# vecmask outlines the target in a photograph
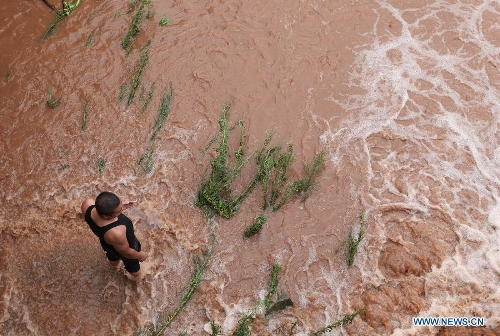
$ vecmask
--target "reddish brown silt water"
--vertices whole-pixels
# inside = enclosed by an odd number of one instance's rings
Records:
[[[366,306],[366,310],[347,325],[334,329],[325,335],[500,335],[500,55],[500,3],[492,0],[442,1],[407,0],[273,1],[152,1],[152,17],[142,23],[129,55],[120,46],[136,10],[127,14],[128,2],[83,0],[73,13],[59,23],[57,32],[45,41],[39,39],[56,15],[41,0],[1,2],[0,7],[0,130],[0,335],[131,335],[177,308],[193,270],[192,256],[200,254],[214,233],[217,244],[198,290],[163,335],[206,335],[211,320],[221,325],[223,335],[232,335],[240,318],[265,297],[273,263],[281,265],[278,290],[292,298],[293,306],[264,318],[260,312],[251,321],[252,335],[308,335]],[[303,174],[303,165],[321,151],[326,153],[325,167],[311,196],[303,203],[297,200],[270,214],[260,234],[244,240],[244,230],[262,210],[262,189],[257,188],[243,204],[236,217],[208,222],[204,212],[193,204],[207,165],[216,152],[204,148],[217,133],[224,103],[231,103],[231,123],[242,118],[247,131],[246,154],[258,148],[274,126],[273,144],[295,144],[291,177]],[[139,204],[125,213],[135,222],[136,232],[150,258],[142,264],[147,276],[138,284],[110,268],[96,239],[83,220],[79,205],[106,189]],[[174,93],[171,111],[153,144],[153,170],[146,174],[137,163],[147,148],[160,103],[171,82]],[[150,56],[133,104],[118,100],[122,85],[131,81],[146,40],[151,39]],[[485,325],[452,327],[413,325],[413,317],[482,317]],[[352,227],[357,234],[361,211],[366,213],[365,233],[352,266],[347,267],[344,244]],[[253,177],[255,168],[252,159],[236,182],[236,189]],[[50,87],[61,104],[52,110],[46,103]],[[155,89],[151,103],[144,110],[141,105],[154,81]],[[169,18],[169,26],[158,25],[162,16]],[[232,136],[231,145],[237,144],[237,130]],[[99,172],[97,161],[106,163]]]

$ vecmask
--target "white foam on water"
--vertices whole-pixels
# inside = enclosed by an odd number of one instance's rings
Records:
[[[478,315],[486,317],[488,326],[498,326],[498,287],[500,263],[500,209],[498,200],[500,193],[500,172],[498,168],[500,140],[497,130],[500,122],[500,84],[488,74],[488,64],[499,65],[500,42],[493,38],[499,31],[500,8],[497,1],[480,1],[476,3],[456,3],[452,1],[436,1],[421,8],[400,10],[386,1],[377,1],[380,8],[376,10],[379,16],[370,35],[372,39],[369,45],[359,46],[349,84],[366,92],[362,94],[332,93],[328,100],[345,109],[349,114],[336,129],[330,125],[320,139],[328,149],[331,162],[339,167],[348,162],[366,170],[365,187],[352,190],[362,190],[361,198],[369,214],[373,213],[374,225],[368,230],[366,239],[378,243],[380,249],[372,249],[358,259],[365,284],[378,285],[387,280],[376,266],[382,244],[386,241],[384,223],[376,214],[391,207],[424,214],[434,210],[444,214],[452,221],[452,227],[459,238],[455,254],[447,257],[439,268],[435,267],[425,275],[427,286],[426,299],[433,303],[421,316],[470,316],[473,306]],[[401,30],[391,35],[378,36],[381,27],[387,20],[382,18],[382,13],[389,13],[401,26]],[[474,298],[475,294],[456,295],[454,291],[461,283],[477,284],[486,295],[483,299]],[[416,332],[410,322],[395,331],[395,335]],[[452,34],[459,45],[458,50],[447,38],[447,34]],[[484,19],[488,14],[498,18],[491,25]],[[399,61],[388,56],[391,52],[400,54]],[[432,20],[438,28],[424,26]],[[394,141],[400,141],[402,147],[393,147]],[[448,284],[444,288],[438,285],[444,281]],[[363,148],[353,154],[352,148]],[[438,19],[445,15],[448,21]],[[328,126],[330,121],[323,120]]]

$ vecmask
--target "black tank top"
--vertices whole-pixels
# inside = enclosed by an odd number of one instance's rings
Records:
[[[140,244],[134,233],[134,229],[132,221],[126,216],[122,214],[118,215],[118,220],[114,222],[101,227],[97,225],[94,221],[91,216],[91,212],[95,205],[90,205],[85,214],[85,220],[94,234],[99,238],[102,248],[106,251],[113,251],[118,254],[119,254],[114,248],[113,246],[109,244],[104,240],[104,236],[107,231],[117,226],[121,225],[125,225],[126,229],[126,237],[130,248],[140,252]]]

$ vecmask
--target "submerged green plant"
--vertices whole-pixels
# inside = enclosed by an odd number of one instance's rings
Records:
[[[10,68],[8,68],[5,75],[5,81],[8,83],[10,80],[12,76],[12,74]]]
[[[98,158],[96,161],[97,166],[99,174],[101,174],[101,175],[105,172],[106,166],[106,162],[102,158]]]
[[[85,101],[83,107],[83,112],[82,119],[81,130],[83,131],[85,130],[87,125],[88,109],[88,101]]]
[[[69,165],[67,161],[67,157],[66,153],[64,149],[61,149],[60,152],[60,157],[62,162],[61,165],[62,169],[66,169],[69,168]]]
[[[255,177],[240,194],[235,196],[231,190],[230,186],[234,179],[238,175],[248,159],[243,156],[243,146],[245,137],[243,122],[239,119],[234,127],[238,126],[240,130],[240,140],[239,145],[234,154],[234,162],[230,163],[228,159],[229,153],[229,148],[228,141],[230,128],[229,127],[229,106],[223,105],[222,112],[222,116],[219,122],[219,145],[217,149],[218,156],[210,161],[211,173],[203,179],[194,204],[203,209],[208,215],[217,214],[226,218],[232,217],[238,210],[240,205],[243,201],[257,185],[258,181]]]
[[[51,36],[55,31],[58,23],[71,14],[74,10],[80,4],[80,0],[76,0],[76,2],[70,1],[72,2],[62,2],[63,7],[64,8],[60,11],[56,9],[52,5],[51,9],[52,8],[56,14],[56,16],[52,23],[49,26],[41,37],[41,40],[44,40]]]
[[[123,83],[125,84],[122,84],[120,88],[119,99],[120,103],[124,99],[128,88],[128,84],[127,83]]]
[[[263,303],[264,305],[264,312],[267,317],[272,302],[272,298],[276,292],[277,287],[279,282],[279,273],[282,267],[278,264],[274,264],[273,267],[271,275],[271,280],[270,280],[268,293],[265,298]]]
[[[296,320],[295,322],[291,323],[289,331],[284,330],[289,326],[289,323],[291,322],[286,322],[279,325],[272,331],[270,335],[274,334],[278,335],[279,334],[283,334],[286,332],[288,336],[292,336],[294,333],[294,329],[296,328],[297,324]]]
[[[154,326],[147,330],[139,333],[139,335],[157,336],[162,334],[180,312],[182,311],[193,296],[201,281],[204,273],[208,265],[208,263],[216,247],[215,240],[215,236],[211,235],[208,248],[203,252],[201,258],[198,256],[193,257],[194,264],[194,268],[191,279],[185,288],[185,291],[181,301],[172,313],[168,314],[165,318],[161,318],[156,322]]]
[[[61,100],[60,98],[54,99],[53,96],[53,88],[51,87],[49,87],[48,92],[49,90],[49,95],[47,99],[46,100],[47,105],[51,108],[53,109],[60,105]]]
[[[195,201],[195,205],[203,209],[208,216],[219,215],[228,219],[235,215],[244,199],[252,192],[259,183],[263,184],[264,198],[264,211],[271,208],[274,212],[287,202],[293,198],[301,197],[301,201],[305,201],[311,193],[315,185],[315,179],[322,171],[324,164],[324,151],[317,155],[311,163],[305,165],[306,176],[302,179],[287,184],[289,168],[293,160],[293,145],[288,145],[287,150],[283,152],[281,145],[269,147],[273,134],[272,132],[267,136],[262,146],[257,149],[253,155],[243,156],[243,147],[246,136],[242,120],[238,120],[233,127],[229,127],[229,106],[223,105],[221,118],[219,122],[219,135],[213,138],[203,151],[204,153],[216,139],[218,142],[217,155],[208,165]],[[257,172],[253,179],[249,181],[240,193],[236,195],[232,189],[231,184],[252,156],[256,158]],[[229,132],[238,126],[240,130],[240,139],[239,144],[233,155],[234,159],[230,163],[229,138]],[[250,236],[259,232],[267,219],[262,213],[245,232],[245,236]]]
[[[94,31],[91,31],[88,36],[86,42],[86,46],[88,49],[91,45],[93,41]]]
[[[139,7],[134,15],[133,15],[131,23],[127,32],[124,38],[121,43],[122,48],[128,52],[130,49],[132,40],[137,36],[140,31],[139,26],[144,20],[146,18],[150,15],[152,3],[151,0],[141,0]],[[127,13],[133,10],[137,2],[138,1],[132,1],[129,6]],[[148,12],[145,16],[145,10],[148,9]]]
[[[249,312],[244,314],[240,319],[236,328],[232,335],[235,336],[251,336],[250,326],[251,328],[251,319],[255,317],[262,306],[264,309],[264,313],[265,317],[271,306],[271,301],[276,291],[279,281],[279,273],[282,267],[278,264],[274,264],[272,269],[268,292],[265,297],[263,301],[258,301],[256,305],[253,310]]]
[[[164,26],[166,26],[170,24],[170,22],[168,18],[166,17],[162,17],[159,22],[159,25],[163,27]]]
[[[287,184],[283,193],[278,189],[271,201],[270,205],[272,206],[273,211],[276,211],[293,198],[301,197],[301,202],[305,202],[312,193],[316,185],[315,180],[321,173],[323,169],[325,160],[323,151],[313,158],[312,162],[305,164],[305,169],[306,175],[303,179],[299,179]],[[281,189],[282,184],[280,186]]]
[[[365,230],[364,232],[365,220],[365,214],[366,213],[362,212],[359,214],[360,228],[357,237],[354,236],[352,227],[350,230],[349,235],[349,237],[347,243],[347,265],[351,267],[354,263],[354,259],[358,249],[358,247],[361,241],[364,236]]]
[[[251,336],[250,325],[251,327],[250,320],[253,316],[252,314],[245,314],[239,321],[236,329],[233,333],[232,335],[235,336]]]
[[[139,60],[135,74],[131,81],[131,87],[127,103],[127,106],[131,105],[135,96],[135,94],[140,84],[144,70],[149,61],[149,48],[151,43],[151,39],[149,39],[142,48],[143,52]]]
[[[215,336],[222,335],[221,326],[212,321],[210,322],[211,328],[211,336]]]
[[[154,154],[154,149],[150,147],[149,147],[144,154],[142,154],[139,160],[139,165],[143,170],[144,174],[148,174],[152,171],[154,164],[153,158]]]
[[[155,89],[155,83],[154,81],[151,85],[150,89],[147,96],[145,100],[143,100],[142,109],[144,111],[146,110],[150,103],[153,97]]]
[[[167,118],[170,113],[171,106],[173,99],[174,94],[172,86],[172,83],[169,83],[169,88],[163,97],[158,110],[158,114],[153,126],[149,141],[152,143],[154,142],[158,134],[164,127]]]
[[[129,4],[126,12],[127,14],[131,12],[132,12],[136,5],[139,0],[131,0]]]
[[[244,236],[248,238],[258,233],[262,228],[264,224],[267,220],[267,218],[265,214],[260,214],[249,227],[247,227],[244,233]]]
[[[154,153],[154,143],[156,138],[158,134],[164,127],[167,118],[170,112],[171,105],[173,98],[173,90],[171,82],[168,91],[164,95],[159,107],[157,117],[153,125],[151,134],[148,142],[148,146],[146,151],[141,157],[139,161],[139,165],[143,170],[143,172],[147,174],[151,172],[153,168],[154,163],[153,159]]]
[[[335,328],[340,327],[346,324],[352,323],[352,322],[356,316],[357,316],[366,310],[366,307],[363,308],[349,315],[344,316],[344,318],[317,331],[309,335],[312,336],[317,336],[331,331]]]

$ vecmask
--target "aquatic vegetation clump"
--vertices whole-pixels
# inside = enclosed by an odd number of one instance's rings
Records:
[[[282,191],[283,187],[282,183],[278,185],[279,187],[275,192],[274,189],[270,203],[269,203],[273,210],[276,211],[289,201],[295,198],[300,198],[301,202],[305,202],[312,193],[316,186],[315,180],[321,173],[324,167],[325,157],[323,151],[313,158],[312,162],[305,164],[304,168],[306,175],[303,179],[299,179],[291,182],[284,187],[284,191]],[[277,164],[279,168],[279,163],[277,163]]]
[[[83,107],[83,112],[82,119],[81,130],[83,131],[85,130],[87,126],[88,110],[88,101],[85,101]]]
[[[88,48],[92,45],[94,33],[94,31],[91,31],[88,36],[86,42],[86,47]]]
[[[352,227],[350,230],[348,239],[347,244],[347,265],[351,267],[354,263],[354,259],[361,241],[364,236],[365,230],[364,232],[365,220],[365,214],[366,213],[362,212],[359,214],[360,228],[357,237],[354,236]]]
[[[140,84],[144,70],[149,61],[149,50],[151,42],[151,39],[149,39],[142,48],[143,52],[138,62],[135,74],[131,81],[131,86],[129,96],[127,102],[127,106],[131,105],[135,96],[135,94]]]
[[[164,127],[166,120],[169,115],[174,93],[171,82],[168,91],[164,95],[161,102],[158,110],[158,114],[153,125],[151,134],[148,143],[146,151],[140,158],[139,162],[139,166],[143,169],[143,172],[147,174],[151,172],[153,168],[154,163],[153,159],[154,151],[154,143],[156,138],[158,134]]]
[[[244,233],[244,236],[248,238],[258,233],[262,228],[264,224],[267,220],[267,218],[265,214],[260,214],[249,227],[247,227]]]
[[[53,99],[53,88],[51,87],[50,86],[48,90],[49,94],[49,95],[47,99],[46,100],[47,105],[51,108],[53,109],[60,105],[61,99],[59,98],[55,99],[54,97]]]
[[[236,329],[233,333],[232,335],[235,336],[251,336],[250,325],[251,327],[250,320],[253,316],[252,314],[245,314],[239,321]]]
[[[126,34],[121,43],[122,48],[128,52],[130,51],[131,43],[133,39],[138,35],[140,31],[139,26],[144,20],[150,16],[152,3],[151,0],[141,0],[140,4],[136,12],[133,16],[128,30]],[[128,13],[132,11],[138,1],[132,1],[129,5]],[[149,11],[146,13],[146,9]]]
[[[341,327],[345,324],[353,323],[352,322],[355,317],[362,313],[366,310],[366,307],[363,308],[351,314],[345,316],[340,320],[329,325],[315,332],[310,334],[310,336],[317,336],[325,333],[330,332],[335,328]]]
[[[251,156],[243,156],[243,148],[246,136],[242,120],[238,120],[233,127],[229,127],[229,106],[223,104],[222,116],[219,122],[219,135],[213,138],[203,151],[203,154],[217,139],[219,144],[216,150],[217,155],[208,165],[194,204],[203,209],[208,216],[219,215],[226,218],[230,218],[236,214],[240,205],[249,194],[255,189],[258,184],[262,184],[264,198],[263,207],[264,213],[269,209],[276,211],[289,201],[295,198],[301,198],[302,203],[310,196],[316,185],[316,179],[324,168],[324,152],[319,153],[313,160],[304,167],[306,174],[304,178],[293,181],[287,184],[290,167],[293,161],[293,145],[289,144],[286,150],[282,152],[282,146],[278,145],[268,148],[274,133],[269,133],[264,142]],[[257,169],[255,176],[249,181],[239,194],[235,194],[230,186],[252,156],[254,156]],[[235,159],[230,163],[229,132],[238,126],[240,130],[240,139],[238,147],[231,156]],[[245,232],[245,236],[249,237],[259,232],[266,221],[266,216],[262,213]]]
[[[142,102],[142,110],[145,111],[149,105],[153,97],[155,89],[155,83],[154,81],[151,85],[150,89],[146,98],[141,100]]]
[[[239,320],[238,324],[235,330],[232,335],[235,336],[251,336],[251,319],[257,316],[258,313],[263,307],[264,311],[264,315],[267,316],[269,310],[272,302],[272,298],[276,292],[279,281],[279,273],[282,267],[278,264],[274,264],[272,269],[268,292],[265,297],[263,301],[258,301],[256,305],[253,310],[249,312],[244,314]]]
[[[282,267],[278,264],[274,264],[273,267],[271,275],[271,279],[269,283],[269,286],[268,293],[265,298],[263,304],[266,317],[268,313],[272,303],[272,298],[276,292],[277,287],[279,282],[279,273]]]
[[[61,163],[61,167],[64,171],[65,170],[69,168],[69,165],[67,159],[67,155],[64,149],[61,149],[60,152]]]
[[[137,4],[139,0],[131,0],[128,6],[126,13],[128,14],[133,11],[133,10]]]
[[[201,258],[198,256],[193,257],[194,269],[190,280],[184,290],[184,294],[180,302],[174,310],[174,311],[169,314],[165,314],[161,317],[158,320],[152,327],[144,331],[139,332],[139,335],[156,336],[162,335],[165,330],[172,322],[178,314],[182,311],[193,296],[201,281],[210,259],[216,247],[215,240],[215,236],[211,235],[207,249],[202,252]]]
[[[119,99],[120,102],[123,101],[126,95],[128,89],[128,85],[129,84],[126,83],[122,84],[120,88]]]
[[[153,161],[154,154],[154,150],[152,147],[148,147],[144,154],[142,154],[139,160],[139,165],[142,169],[145,174],[149,174],[152,170],[154,165],[154,159]]]
[[[228,158],[229,156],[229,113],[230,107],[227,105],[223,105],[222,112],[222,116],[219,121],[219,145],[217,149],[217,157],[211,160],[209,166],[211,170],[210,174],[203,179],[195,201],[196,205],[205,211],[208,216],[216,214],[226,218],[229,218],[236,214],[240,205],[243,201],[257,185],[258,179],[253,179],[240,194],[236,196],[230,188],[232,183],[243,167],[248,160],[243,154],[243,146],[245,138],[244,126],[242,121],[238,120],[233,128],[238,126],[240,130],[240,138],[239,145],[234,154],[234,162],[230,163]]]
[[[163,97],[158,110],[158,114],[153,125],[152,133],[149,139],[150,143],[154,142],[158,134],[164,127],[167,118],[170,113],[172,103],[174,94],[173,90],[172,83],[169,83],[169,88]]]
[[[5,75],[5,80],[7,84],[10,80],[12,76],[12,74],[10,68],[8,68]]]
[[[222,335],[221,326],[218,324],[212,321],[210,322],[211,328],[211,336],[215,336]]]
[[[296,328],[297,324],[296,320],[295,322],[291,323],[291,322],[281,323],[283,324],[278,325],[271,333],[271,335],[274,335],[285,334],[285,333],[290,336],[294,335],[294,329]],[[290,323],[290,326],[288,331],[284,330],[289,326],[289,323]]]
[[[164,26],[168,26],[170,23],[169,19],[166,17],[162,17],[159,22],[159,25],[163,27]]]
[[[72,13],[76,7],[80,5],[80,0],[76,0],[76,3],[72,2],[74,1],[68,2],[62,2],[63,8],[61,11],[57,10],[54,6],[50,5],[49,6],[56,14],[56,16],[52,23],[49,26],[41,37],[41,40],[44,40],[53,35],[59,22],[61,21]]]
[[[99,157],[96,161],[97,166],[99,174],[103,175],[102,174],[105,172],[106,167],[106,163],[104,159],[100,158]]]

